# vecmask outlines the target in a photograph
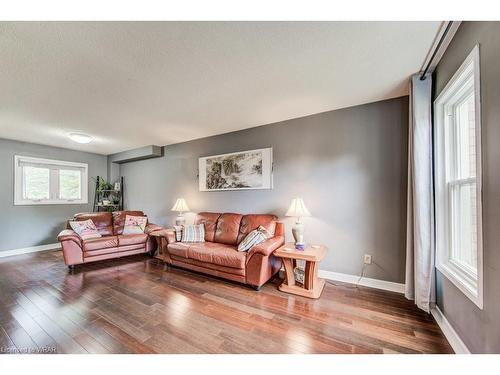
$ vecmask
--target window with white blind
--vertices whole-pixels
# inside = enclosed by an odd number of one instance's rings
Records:
[[[14,205],[21,205],[62,204],[84,204],[88,203],[88,165],[83,163],[78,163],[21,156],[16,155],[14,158]]]
[[[436,201],[436,268],[452,282],[478,306],[482,309],[483,303],[482,238],[481,209],[481,130],[480,107],[479,49],[477,45],[443,90],[435,102],[435,177]]]

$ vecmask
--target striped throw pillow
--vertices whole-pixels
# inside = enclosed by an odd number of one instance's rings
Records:
[[[182,234],[182,242],[205,242],[204,238],[205,236],[204,224],[200,224],[198,225],[186,225],[183,227]]]
[[[263,242],[272,237],[272,235],[267,229],[260,225],[258,228],[250,232],[241,242],[238,246],[238,251],[248,251],[254,246]]]
[[[174,229],[177,243],[178,242],[182,240],[182,238],[183,226],[174,226]]]

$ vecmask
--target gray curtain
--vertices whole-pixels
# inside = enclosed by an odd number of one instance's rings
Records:
[[[415,300],[416,306],[429,313],[431,305],[435,302],[434,277],[434,215],[433,192],[432,142],[431,95],[432,79],[430,75],[424,80],[420,80],[420,74],[412,77],[410,83],[408,157],[408,186],[407,209],[406,266],[405,295],[408,299]]]

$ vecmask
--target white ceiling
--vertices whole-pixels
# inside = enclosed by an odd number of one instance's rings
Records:
[[[335,109],[406,95],[409,76],[420,69],[440,27],[441,22],[44,22],[0,22],[0,137],[107,154],[151,144],[165,145],[270,123]],[[82,131],[95,137],[95,141],[86,145],[75,144],[67,138],[67,132]]]

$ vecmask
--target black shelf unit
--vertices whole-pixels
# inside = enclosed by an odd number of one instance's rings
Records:
[[[108,189],[102,190],[98,189],[103,177],[97,176],[96,180],[94,200],[94,212],[108,212],[119,211],[123,210],[124,178],[120,176],[120,190]],[[110,201],[114,197],[119,197],[119,203],[105,204],[107,205],[102,204],[102,201],[108,197]]]

